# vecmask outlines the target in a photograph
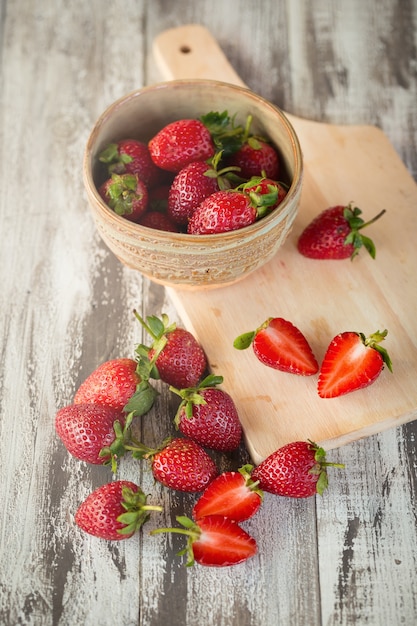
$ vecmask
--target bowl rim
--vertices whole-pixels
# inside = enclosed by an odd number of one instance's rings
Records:
[[[278,215],[285,217],[285,209],[292,199],[298,197],[303,180],[304,167],[302,150],[298,136],[293,126],[283,111],[275,104],[246,87],[212,79],[179,79],[157,82],[128,92],[108,105],[96,120],[91,129],[85,146],[83,158],[83,179],[87,192],[93,196],[99,209],[122,227],[147,238],[152,234],[153,238],[163,241],[171,241],[184,242],[193,247],[199,247],[208,245],[214,240],[219,244],[221,240],[226,244],[228,239],[236,239],[238,233],[248,235],[261,229],[269,230],[271,221],[275,225]],[[91,166],[93,149],[96,136],[113,112],[126,102],[143,94],[152,91],[167,89],[174,87],[197,87],[199,86],[227,88],[246,96],[250,95],[277,114],[286,131],[291,142],[292,152],[294,156],[294,173],[287,194],[278,207],[265,216],[253,223],[240,229],[221,233],[194,235],[182,232],[178,233],[159,230],[136,223],[116,214],[102,199],[95,184]]]

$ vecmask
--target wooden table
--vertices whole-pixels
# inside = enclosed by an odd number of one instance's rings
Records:
[[[1,237],[1,457],[0,622],[2,626],[31,625],[106,626],[110,624],[152,626],[226,626],[413,625],[417,622],[416,421],[332,451],[331,460],[346,464],[346,470],[331,472],[329,489],[324,496],[300,501],[266,495],[261,512],[244,526],[257,538],[260,554],[243,565],[223,569],[189,568],[174,554],[181,548],[181,540],[148,536],[154,526],[175,524],[175,515],[189,512],[195,497],[156,486],[145,466],[128,458],[121,461],[120,476],[137,481],[165,510],[131,540],[110,544],[81,533],[73,523],[74,510],[93,488],[112,478],[105,468],[86,465],[70,457],[54,433],[54,417],[58,408],[70,403],[80,382],[103,360],[132,355],[134,346],[144,338],[131,310],[136,307],[145,315],[165,313],[182,323],[164,289],[121,265],[101,242],[95,230],[83,190],[81,168],[84,146],[95,119],[112,101],[131,90],[161,80],[151,51],[155,35],[168,28],[194,22],[207,25],[246,84],[284,109],[298,116],[335,123],[380,125],[417,181],[417,0],[395,0],[336,2],[223,0],[166,2],[130,0],[108,2],[4,0],[1,5],[0,177]],[[153,410],[141,422],[139,436],[149,444],[159,443],[171,428],[175,402],[163,387]],[[217,459],[221,468],[237,467],[248,459],[243,447],[238,453]]]

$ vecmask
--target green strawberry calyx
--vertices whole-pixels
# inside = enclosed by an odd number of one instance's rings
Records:
[[[107,165],[108,167],[108,171],[110,175],[114,173],[119,174],[124,173],[126,169],[125,165],[133,161],[133,158],[129,155],[125,153],[119,153],[118,144],[114,143],[110,143],[99,155],[99,161]]]
[[[164,312],[159,319],[157,316],[148,316],[145,322],[136,309],[133,312],[136,318],[152,339],[152,346],[147,346],[142,343],[136,347],[135,352],[137,363],[137,372],[142,380],[148,380],[149,378],[158,379],[160,378],[155,362],[167,343],[167,335],[176,329],[176,322],[170,323],[168,316]],[[153,354],[151,360],[149,357],[149,352],[153,349]]]
[[[383,361],[391,372],[393,371],[392,366],[392,362],[387,350],[379,344],[386,338],[388,332],[387,328],[383,331],[377,331],[367,337],[362,333],[357,333],[361,340],[364,345],[377,351],[382,357]]]
[[[160,512],[163,510],[162,506],[146,504],[148,496],[140,489],[134,491],[125,485],[122,489],[122,498],[121,505],[126,511],[117,517],[117,521],[125,525],[125,526],[117,531],[120,535],[130,535],[137,531],[149,518],[151,510]]]
[[[321,496],[328,487],[328,480],[327,467],[345,468],[344,464],[335,463],[326,461],[326,453],[324,449],[311,440],[308,440],[310,451],[314,452],[315,465],[308,472],[314,475],[318,475],[318,479],[316,485],[316,492]]]
[[[242,476],[245,480],[245,485],[249,490],[254,492],[258,494],[262,500],[264,496],[264,492],[259,487],[259,480],[254,481],[251,476],[252,471],[254,468],[254,466],[250,464],[246,464],[242,466],[237,470]]]
[[[256,218],[260,219],[270,212],[270,209],[278,202],[279,190],[277,186],[275,185],[268,184],[268,193],[260,193],[256,190],[253,190],[253,187],[260,184],[267,177],[259,176],[255,176],[243,183],[236,188],[237,191],[241,191],[249,196],[252,206],[255,208],[257,213]]]
[[[115,437],[111,444],[102,448],[99,453],[100,457],[105,459],[103,465],[111,465],[113,474],[116,474],[118,461],[127,451],[130,440],[131,430],[131,426],[134,415],[132,414],[127,415],[124,427],[119,420],[116,420],[113,425]]]
[[[182,413],[185,413],[186,419],[191,419],[193,415],[193,406],[206,404],[206,401],[201,393],[202,390],[210,388],[214,388],[218,385],[222,384],[223,380],[223,376],[210,374],[202,380],[196,387],[191,387],[184,389],[178,389],[172,386],[168,388],[182,399],[178,407],[174,420],[174,424],[178,427],[181,420]]]
[[[273,318],[269,316],[255,331],[250,331],[243,333],[234,339],[233,344],[234,348],[241,350],[247,349],[252,343],[256,335],[262,330],[268,327],[270,323]]]
[[[113,173],[111,177],[111,182],[106,189],[109,197],[108,204],[111,209],[119,216],[130,215],[133,211],[133,203],[141,200],[143,196],[137,193],[138,180],[136,175],[132,174],[121,174]]]
[[[189,567],[194,565],[195,561],[192,547],[193,543],[199,539],[202,532],[198,524],[186,516],[177,516],[176,519],[184,528],[175,527],[167,528],[157,528],[151,531],[150,534],[154,535],[162,533],[175,533],[187,536],[188,540],[185,548],[177,553],[177,556],[187,555],[187,559],[186,566]]]
[[[243,143],[245,130],[242,125],[235,125],[235,118],[230,116],[227,111],[219,112],[212,111],[200,117],[200,120],[209,131],[216,149],[216,151],[221,151],[224,156],[229,156],[238,150]]]
[[[369,221],[365,222],[360,216],[363,212],[357,207],[352,207],[352,203],[344,207],[343,216],[349,225],[350,231],[344,241],[344,245],[353,245],[352,259],[359,253],[359,249],[363,246],[368,252],[374,260],[376,255],[376,250],[374,242],[369,237],[365,236],[359,231],[378,220],[386,211],[385,208],[381,211]]]

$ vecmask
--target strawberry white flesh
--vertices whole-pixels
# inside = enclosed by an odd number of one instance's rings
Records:
[[[392,371],[391,361],[386,351],[377,344],[386,337],[387,331],[375,333],[367,338],[361,333],[348,331],[339,334],[332,340],[325,354],[320,370],[318,382],[318,395],[323,398],[334,398],[369,386],[378,378],[385,364]]]

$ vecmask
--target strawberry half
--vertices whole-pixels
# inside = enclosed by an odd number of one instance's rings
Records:
[[[379,343],[385,339],[388,330],[382,332],[378,331],[367,337],[362,333],[350,331],[341,333],[334,337],[327,349],[320,368],[318,383],[318,395],[323,398],[334,398],[369,386],[378,378],[385,364],[392,373],[392,364],[388,352]]]
[[[185,516],[178,516],[176,519],[184,528],[159,528],[151,531],[151,535],[168,532],[182,534],[188,537],[187,545],[178,555],[188,555],[186,566],[192,566],[195,562],[204,566],[222,567],[234,565],[245,561],[257,553],[257,545],[255,539],[248,534],[234,521],[225,517],[216,515],[211,515],[194,521]]]
[[[122,540],[130,537],[149,519],[150,511],[162,511],[162,507],[147,504],[147,497],[140,487],[132,482],[124,480],[120,480],[103,485],[90,494],[78,509],[75,515],[75,523],[84,531],[94,536],[107,540]]]
[[[385,213],[385,209],[366,223],[360,216],[362,211],[350,204],[346,206],[339,205],[327,209],[320,213],[304,230],[299,237],[297,244],[298,252],[307,257],[317,259],[339,259],[354,258],[363,246],[374,259],[376,255],[376,250],[373,241],[359,232],[365,227],[373,223]]]
[[[286,444],[271,454],[252,471],[252,480],[258,481],[261,489],[267,492],[277,495],[296,498],[303,498],[312,496],[317,493],[321,495],[328,486],[327,466],[344,467],[343,464],[326,463],[326,455],[324,449],[310,441],[297,441]]]
[[[210,515],[221,515],[238,522],[246,520],[253,516],[259,509],[263,500],[263,492],[259,487],[258,482],[253,480],[251,476],[251,472],[254,468],[250,465],[245,465],[237,471],[229,471],[221,474],[211,482],[197,501],[193,509],[193,517],[195,520]]]
[[[182,398],[174,421],[177,428],[186,436],[192,439],[204,447],[223,452],[235,450],[240,445],[242,434],[242,429],[238,413],[233,400],[229,394],[216,386],[224,381],[222,376],[208,375],[198,386],[180,390],[170,386],[171,390]]]
[[[300,330],[287,320],[276,317],[270,317],[256,330],[242,334],[233,341],[234,348],[242,350],[252,345],[255,356],[265,365],[286,372],[304,376],[316,374],[319,367],[312,350],[307,340]]]

